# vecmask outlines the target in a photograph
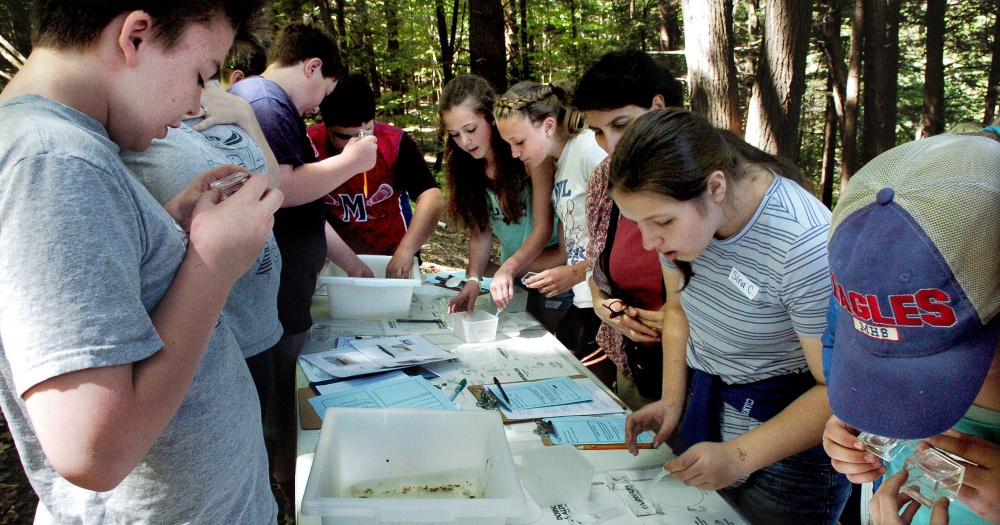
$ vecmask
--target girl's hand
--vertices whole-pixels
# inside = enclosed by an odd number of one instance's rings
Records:
[[[629,307],[621,299],[609,298],[594,305],[594,313],[606,324],[622,334],[623,336],[640,343],[653,343],[661,340],[660,332],[638,321],[630,312],[646,312],[648,311]],[[657,312],[661,318],[663,313]]]
[[[636,442],[637,436],[644,431],[651,430],[657,432],[652,443],[653,448],[657,448],[661,444],[665,442],[680,420],[683,408],[683,401],[679,402],[674,401],[670,402],[661,399],[644,407],[638,411],[631,414],[627,417],[625,425],[626,445],[633,456],[639,454]]]
[[[686,485],[708,490],[717,490],[727,487],[749,473],[742,470],[744,463],[742,459],[743,453],[731,442],[716,443],[712,442],[702,442],[692,446],[680,456],[669,461],[664,465],[665,469],[671,472],[671,477],[676,480],[681,481]]]
[[[491,296],[499,311],[505,308],[514,294],[514,277],[508,268],[501,266],[495,273],[493,277],[489,288]]]
[[[823,442],[824,449],[831,458],[832,466],[839,472],[846,475],[851,482],[860,484],[872,481],[884,475],[887,469],[876,455],[866,450],[863,442],[857,438],[859,432],[845,424],[835,416],[831,416],[824,429]]]
[[[480,286],[478,282],[474,281],[468,281],[458,295],[449,301],[447,311],[449,315],[454,313],[463,312],[474,313],[475,303],[480,291]]]
[[[979,437],[970,435],[954,430],[950,430],[944,434],[930,438],[918,444],[918,449],[925,450],[932,445],[975,464],[966,464],[962,485],[957,498],[978,516],[992,523],[1000,523],[1000,445],[991,442]]]
[[[579,275],[580,272],[573,266],[560,266],[543,271],[525,281],[525,287],[537,289],[547,297],[552,297],[567,291],[577,284],[583,282],[585,275]]]
[[[886,479],[875,493],[870,503],[872,519],[875,525],[910,525],[916,513],[922,505],[900,491],[908,476],[907,470],[903,470]],[[935,502],[931,515],[929,525],[945,525],[949,524],[948,507],[950,502],[946,497]]]
[[[626,313],[633,318],[647,327],[659,332],[663,332],[663,325],[664,311],[661,309],[656,311],[640,309],[641,308],[630,307]]]

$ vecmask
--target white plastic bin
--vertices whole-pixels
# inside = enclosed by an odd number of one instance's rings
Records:
[[[360,259],[371,268],[376,278],[362,278],[348,277],[345,271],[330,263],[331,276],[320,275],[318,279],[320,283],[326,285],[331,317],[336,319],[391,320],[408,318],[413,289],[422,285],[416,259],[408,279],[385,279],[386,268],[392,257],[379,255],[359,255]]]
[[[301,505],[302,514],[322,517],[323,525],[346,523],[362,525],[381,523],[431,523],[461,525],[503,525],[507,518],[524,516],[527,506],[499,415],[496,411],[454,411],[392,408],[382,409],[329,408],[325,414],[322,429]]]
[[[492,341],[495,339],[498,325],[498,317],[490,313],[483,310],[477,309],[471,315],[467,312],[463,312],[452,314],[453,331],[455,335],[467,342],[471,343]]]

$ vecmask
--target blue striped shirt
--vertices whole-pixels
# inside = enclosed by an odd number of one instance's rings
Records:
[[[704,252],[691,262],[694,275],[679,297],[691,329],[686,358],[689,366],[720,377],[729,384],[742,384],[809,369],[797,335],[820,338],[826,326],[825,314],[832,291],[828,265],[826,239],[830,221],[830,212],[818,199],[789,179],[775,175],[775,180],[767,191],[754,215],[740,232],[725,240],[712,239]],[[661,257],[661,263],[669,269],[675,266]]]

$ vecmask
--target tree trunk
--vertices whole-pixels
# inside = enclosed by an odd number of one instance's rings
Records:
[[[317,0],[316,4],[319,8],[323,22],[324,28],[334,34],[336,30],[334,26],[333,18],[329,2],[329,0]]]
[[[448,27],[444,7],[444,0],[435,0],[435,11],[440,47],[440,59],[442,67],[443,79],[443,84],[447,84],[454,76],[452,67],[454,59],[454,53],[453,42],[449,37]],[[459,0],[454,0],[454,8],[457,8]]]
[[[843,22],[839,2],[835,0],[829,0],[823,23],[820,28],[821,32],[818,39],[819,44],[826,59],[832,85],[835,107],[841,128],[844,123],[848,70],[844,51],[840,36],[840,30]]]
[[[369,78],[373,92],[377,99],[381,93],[381,79],[376,64],[376,60],[373,41],[371,36],[372,30],[366,0],[356,0],[355,6],[358,16],[358,32],[360,36],[359,57],[359,64],[363,64],[367,66]]]
[[[526,80],[532,78],[531,65],[529,47],[529,40],[527,14],[528,13],[527,0],[519,0],[519,20],[520,28],[519,33],[520,39],[521,61],[521,65],[520,69],[522,76],[519,80]]]
[[[824,134],[824,145],[821,180],[821,200],[828,208],[832,208],[832,198],[833,180],[835,172],[837,140],[838,118],[834,93],[834,75],[832,70],[828,76]]]
[[[346,0],[336,0],[337,26],[337,31],[341,42],[344,42],[344,38],[346,37],[346,31],[345,4]]]
[[[992,124],[996,115],[995,110],[1000,89],[1000,0],[995,0],[995,17],[991,50],[992,57],[985,100],[985,111],[983,125],[987,126]]]
[[[916,139],[924,138],[942,133],[944,129],[944,69],[943,60],[946,0],[927,0],[926,15],[926,63],[923,106],[921,120],[916,135]]]
[[[898,98],[899,38],[899,14],[900,0],[865,0],[864,86],[864,112],[861,157],[862,162],[867,162],[883,152],[895,146],[895,134]]]
[[[764,34],[747,117],[746,140],[761,149],[793,160],[797,160],[800,142],[798,134],[801,101],[805,91],[805,64],[808,51],[811,26],[812,0],[769,0],[765,11]]]
[[[844,131],[842,141],[841,168],[841,190],[845,187],[850,178],[858,170],[857,151],[857,140],[860,82],[864,41],[864,0],[855,0],[854,13],[852,23],[849,58],[844,107]]]
[[[733,37],[732,0],[682,0],[682,10],[684,18],[685,51],[688,74],[689,98],[693,111],[704,116],[715,126],[741,133],[741,126],[733,49]]]
[[[498,93],[504,93],[507,88],[506,57],[503,11],[501,0],[476,0],[470,2],[469,31],[469,47],[471,67],[471,72],[484,78],[491,84]]]
[[[679,5],[678,0],[658,0],[658,10],[660,17],[660,50],[674,50],[679,49],[682,44],[682,36],[680,24],[678,18],[678,9]]]
[[[384,0],[384,7],[387,39],[386,44],[386,51],[388,55],[388,69],[386,81],[388,90],[395,93],[404,93],[408,91],[404,78],[402,64],[403,60],[399,38],[399,7],[398,0]],[[401,114],[403,107],[394,105],[391,114]]]

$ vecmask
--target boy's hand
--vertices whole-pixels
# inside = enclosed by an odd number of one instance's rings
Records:
[[[927,443],[976,464],[966,464],[962,485],[957,498],[978,516],[992,523],[1000,523],[1000,445],[993,443],[982,438],[953,430],[949,430],[944,434],[930,438],[918,444],[918,450],[924,450],[930,447]]]
[[[392,278],[405,279],[409,277],[414,264],[414,256],[403,253],[397,250],[391,258],[386,268],[386,278]]]
[[[845,475],[851,482],[860,484],[873,481],[884,475],[887,469],[876,455],[866,450],[863,442],[857,438],[859,432],[845,424],[835,416],[831,416],[824,429],[823,442],[824,449],[831,459],[832,466],[839,472]]]
[[[875,525],[909,525],[922,505],[900,491],[908,476],[907,470],[902,470],[884,481],[874,495],[870,503],[872,519]],[[950,502],[946,497],[935,502],[931,515],[929,525],[945,525],[949,524],[948,507]]]
[[[196,203],[192,216],[189,238],[188,255],[198,256],[202,263],[231,285],[253,265],[270,233],[274,222],[273,214],[281,205],[284,197],[279,190],[267,187],[267,177],[260,174],[253,174],[239,190],[224,201],[220,201],[220,191],[216,190],[204,192]]]
[[[205,172],[196,177],[173,199],[164,204],[164,208],[186,232],[190,232],[192,215],[195,209],[196,204],[203,194],[211,190],[211,183],[238,172],[249,173],[246,168],[236,165],[224,165]]]
[[[345,146],[341,154],[345,156],[349,164],[350,170],[357,174],[370,170],[375,166],[377,158],[377,139],[372,135],[361,138],[351,138]]]
[[[583,282],[584,276],[578,274],[574,266],[565,265],[545,270],[525,281],[525,286],[529,288],[533,288],[537,289],[547,297],[552,297],[568,290],[578,283]]]
[[[247,120],[252,118],[254,123],[256,118],[249,103],[241,97],[229,93],[212,83],[205,86],[202,91],[201,100],[201,105],[204,110],[201,114],[195,116],[205,117],[202,121],[190,127],[195,131],[203,131],[214,125],[223,124],[236,124],[243,128],[248,128]]]

